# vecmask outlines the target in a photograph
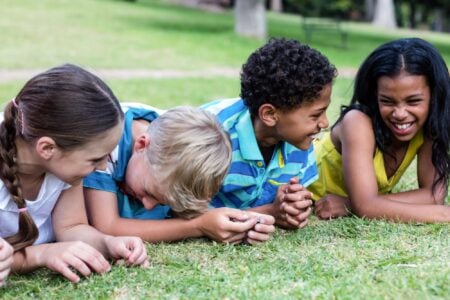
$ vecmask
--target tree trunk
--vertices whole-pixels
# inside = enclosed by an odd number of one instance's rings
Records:
[[[395,16],[395,11],[394,4],[393,0],[377,0],[376,3],[375,8],[374,19],[372,23],[375,25],[387,28],[397,28],[397,26]]]
[[[370,22],[371,20],[372,22],[374,14],[375,0],[366,0],[364,1],[365,7],[365,20]]]
[[[416,0],[410,0],[409,3],[410,8],[409,25],[410,28],[414,29],[417,27],[416,16],[417,9]]]
[[[440,32],[444,31],[444,12],[442,8],[435,8],[434,11],[434,17],[432,23],[432,30]]]
[[[281,12],[283,11],[283,7],[282,0],[271,0],[270,3],[270,9],[273,11],[277,12]]]
[[[263,0],[235,0],[235,31],[238,35],[263,39],[267,36],[266,14],[265,1]]]

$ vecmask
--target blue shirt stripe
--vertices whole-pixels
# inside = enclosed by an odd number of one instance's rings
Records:
[[[250,114],[242,99],[224,99],[205,104],[202,107],[216,115],[230,136],[233,151],[232,158],[232,164],[219,192],[213,199],[212,204],[216,207],[225,206],[244,209],[263,205],[274,202],[279,185],[287,183],[293,177],[299,177],[300,181],[306,186],[312,183],[318,176],[312,144],[308,150],[303,151],[286,142],[277,145],[271,160],[266,166],[258,146],[251,119]]]

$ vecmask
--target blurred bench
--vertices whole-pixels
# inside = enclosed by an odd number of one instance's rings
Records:
[[[330,32],[340,36],[341,42],[341,46],[346,49],[347,45],[347,40],[348,34],[342,25],[341,21],[336,19],[314,18],[309,18],[301,17],[301,25],[303,30],[305,34],[306,42],[309,43],[312,41],[312,37],[314,33],[321,32]]]

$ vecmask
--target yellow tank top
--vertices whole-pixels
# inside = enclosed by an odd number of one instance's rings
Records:
[[[326,194],[334,194],[347,197],[347,193],[345,189],[342,166],[342,159],[341,155],[335,148],[331,140],[329,131],[321,139],[314,141],[315,153],[319,175],[319,179],[309,186],[308,190],[312,192],[314,200],[318,200]],[[378,186],[378,190],[380,194],[384,194],[389,193],[398,182],[416,155],[418,150],[423,143],[423,133],[421,130],[410,142],[404,158],[397,170],[390,178],[387,178],[384,163],[383,154],[377,147],[373,160],[376,178]]]

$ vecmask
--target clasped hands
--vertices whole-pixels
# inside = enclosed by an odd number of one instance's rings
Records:
[[[281,185],[278,189],[275,201],[274,202],[274,214],[277,226],[287,229],[293,229],[302,228],[306,226],[308,222],[308,218],[312,211],[312,194],[304,186],[299,183],[299,180],[296,176],[290,179],[288,184]]]

